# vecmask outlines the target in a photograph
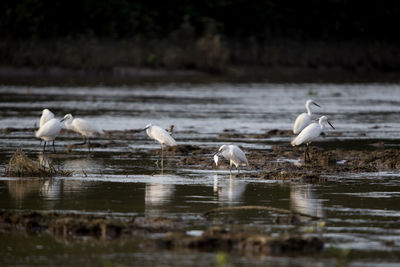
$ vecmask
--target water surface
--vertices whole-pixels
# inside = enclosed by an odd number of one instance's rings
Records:
[[[53,179],[19,179],[5,176],[0,179],[0,208],[8,210],[29,210],[105,214],[112,216],[163,216],[182,219],[188,222],[193,233],[203,230],[207,223],[202,213],[217,207],[232,205],[265,205],[293,210],[324,218],[325,225],[322,229],[312,222],[304,226],[285,226],[273,224],[274,214],[256,211],[236,212],[226,215],[237,222],[259,226],[267,231],[311,233],[322,237],[326,244],[326,252],[319,256],[289,257],[247,257],[243,255],[229,255],[228,262],[235,265],[307,266],[317,263],[327,266],[349,262],[355,266],[370,266],[394,264],[400,260],[400,205],[400,171],[387,172],[348,174],[330,178],[328,182],[315,184],[282,182],[250,178],[251,170],[238,177],[231,177],[228,171],[192,168],[177,168],[167,163],[177,159],[168,156],[163,171],[156,164],[159,155],[145,153],[150,149],[156,149],[160,146],[141,132],[126,140],[120,138],[118,147],[97,148],[89,155],[85,149],[76,149],[71,153],[65,153],[65,145],[81,140],[77,134],[64,134],[56,140],[57,153],[40,153],[41,148],[31,132],[10,132],[1,134],[0,166],[4,169],[16,148],[22,147],[31,158],[50,161],[57,166],[74,172],[71,177],[57,177]],[[166,128],[171,124],[175,125],[174,136],[179,143],[215,147],[230,141],[247,148],[267,150],[276,145],[289,146],[290,137],[278,136],[265,139],[243,138],[224,139],[218,136],[225,130],[234,130],[240,133],[263,133],[272,129],[290,129],[297,114],[305,111],[304,102],[311,97],[322,107],[313,109],[315,118],[327,114],[337,130],[315,143],[323,148],[341,146],[367,150],[370,144],[383,141],[387,146],[398,147],[400,135],[400,86],[396,84],[160,84],[111,87],[58,87],[0,86],[0,124],[3,129],[8,127],[29,128],[38,125],[42,108],[48,108],[60,118],[67,113],[90,120],[104,130],[138,129],[151,122]],[[39,265],[106,264],[186,266],[194,264],[208,266],[216,261],[216,253],[161,251],[156,258],[153,252],[141,249],[133,242],[125,241],[64,243],[47,236],[29,237],[22,234],[10,236],[1,232],[0,251],[2,265]],[[93,142],[108,143],[106,137],[97,137]],[[129,152],[129,157],[120,156]]]

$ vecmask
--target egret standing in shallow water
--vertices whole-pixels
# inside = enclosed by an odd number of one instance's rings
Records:
[[[311,123],[311,117],[312,113],[311,112],[310,105],[313,104],[319,107],[320,107],[317,103],[312,100],[308,100],[307,99],[306,104],[307,113],[303,113],[301,114],[297,117],[293,126],[293,133],[296,134],[300,133],[301,131]]]
[[[88,141],[88,149],[90,153],[90,137],[91,137],[98,133],[102,135],[103,131],[94,126],[88,121],[84,119],[76,118],[75,118],[70,114],[66,114],[62,120],[63,121],[65,121],[65,125],[67,129],[75,132],[81,134],[85,142],[81,143],[75,145],[85,145]]]
[[[61,122],[57,119],[53,118],[48,121],[42,126],[39,129],[35,134],[36,138],[41,138],[44,142],[43,152],[44,151],[45,151],[47,141],[48,142],[53,141],[53,151],[56,152],[55,149],[54,142],[55,144],[55,139],[59,134],[62,128]]]
[[[230,161],[230,174],[232,169],[232,164],[233,166],[234,164],[238,171],[239,174],[240,170],[240,166],[243,165],[249,166],[249,164],[244,152],[237,146],[235,145],[222,145],[219,149],[217,154],[214,155],[214,160],[216,164],[217,167],[218,165],[218,156],[221,155],[226,159]]]
[[[295,139],[291,141],[291,146],[296,146],[300,145],[304,143],[306,144],[305,157],[305,162],[311,162],[310,157],[308,152],[309,146],[310,143],[317,138],[318,138],[325,128],[325,124],[327,123],[334,129],[335,129],[329,121],[327,117],[323,116],[319,118],[319,122],[317,123],[313,123],[309,125],[301,131],[301,132]]]
[[[54,118],[54,114],[48,109],[44,109],[43,108],[42,113],[39,124],[39,128],[43,126],[48,120],[49,122],[49,120]],[[40,139],[40,146],[42,142],[42,139]]]
[[[42,127],[45,123],[51,119],[55,118],[54,117],[54,114],[48,109],[43,109],[42,114],[40,120],[39,128],[40,127]]]
[[[147,124],[144,129],[149,137],[155,140],[160,143],[161,148],[162,164],[163,162],[163,145],[169,146],[173,146],[177,145],[177,142],[172,138],[170,134],[162,128],[158,126],[150,124]]]

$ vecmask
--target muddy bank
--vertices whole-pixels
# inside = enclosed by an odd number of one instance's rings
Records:
[[[242,253],[263,254],[308,253],[323,251],[324,243],[320,238],[307,236],[270,233],[270,234],[263,233],[251,226],[228,224],[207,227],[200,236],[193,236],[186,234],[188,228],[184,221],[159,217],[113,218],[108,216],[77,214],[63,214],[52,212],[41,213],[37,212],[15,212],[2,210],[0,214],[0,231],[9,233],[16,232],[23,232],[30,235],[35,235],[45,233],[50,235],[59,240],[79,240],[83,238],[92,238],[104,240],[117,239],[137,239],[144,247],[156,249],[191,249],[203,251],[234,251]]]
[[[311,163],[304,163],[304,156],[305,146],[291,147],[289,142],[274,146],[270,149],[257,149],[243,148],[251,166],[247,170],[252,171],[249,175],[259,178],[266,179],[299,180],[311,182],[324,181],[327,176],[348,173],[371,172],[395,170],[400,168],[400,150],[392,146],[385,146],[385,140],[363,141],[359,144],[354,144],[358,139],[350,139],[311,144],[310,151]],[[182,144],[164,149],[165,162],[172,168],[193,168],[209,170],[216,169],[213,160],[213,156],[217,151],[219,147],[207,146],[199,146],[188,144]],[[121,131],[105,131],[104,136],[91,140],[91,146],[96,154],[96,148],[120,148],[124,150],[118,157],[122,158],[131,158],[135,156],[158,158],[161,154],[160,149],[148,149],[131,147],[132,142],[139,138],[147,138],[141,129],[129,129]],[[249,134],[240,133],[234,130],[226,129],[216,137],[215,141],[226,140],[226,143],[235,143],[235,139],[250,139],[254,142],[268,142],[268,139],[278,136],[290,140],[293,136],[290,130],[271,129],[263,133]],[[6,128],[0,131],[7,133],[15,131],[31,131],[31,129]],[[217,169],[228,170],[229,162],[223,159]],[[69,151],[74,148],[83,148],[79,146],[69,145],[65,148]],[[172,134],[185,135],[185,132],[176,131]],[[340,137],[342,132],[335,132],[335,137]],[[62,134],[76,135],[66,132]],[[235,167],[233,173],[237,173]]]
[[[209,227],[200,237],[193,237],[182,234],[169,234],[153,243],[157,249],[163,248],[170,249],[183,249],[187,248],[196,249],[202,251],[212,252],[217,251],[234,251],[243,253],[258,254],[275,254],[298,253],[315,253],[323,250],[324,244],[320,238],[314,237],[306,237],[285,235],[281,236],[274,236],[250,232],[246,228],[234,226],[230,227],[222,227],[217,226]]]
[[[250,168],[243,167],[242,169],[253,171],[250,175],[254,177],[265,179],[294,180],[300,180],[311,182],[324,181],[327,176],[348,173],[373,172],[395,170],[400,168],[400,151],[394,148],[376,147],[367,151],[353,150],[345,147],[332,150],[324,150],[318,147],[310,147],[311,163],[304,163],[304,147],[296,147],[294,148],[289,145],[283,146],[275,146],[270,150],[244,149],[250,164]],[[173,147],[167,149],[167,155],[175,157],[177,167],[189,166],[204,169],[214,169],[216,168],[212,161],[212,157],[216,152],[218,148],[202,148],[197,146],[185,145]],[[229,162],[222,159],[218,169],[229,169]],[[233,175],[238,172],[233,167]]]
[[[397,43],[385,42],[332,42],[281,40],[269,40],[265,43],[255,43],[251,41],[245,44],[232,40],[227,44],[220,34],[207,35],[177,44],[175,40],[149,40],[144,43],[132,40],[117,41],[91,40],[13,41],[4,41],[0,43],[0,57],[2,61],[0,68],[0,79],[1,83],[18,84],[46,83],[75,84],[124,84],[146,82],[201,82],[246,81],[300,82],[323,81],[398,81],[399,57],[397,53]]]

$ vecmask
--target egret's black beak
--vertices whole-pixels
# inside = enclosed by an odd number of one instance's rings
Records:
[[[312,103],[318,107],[320,107],[320,105],[314,102]]]
[[[59,121],[62,122],[66,120],[66,118],[64,118]]]
[[[327,121],[330,126],[334,129],[335,129],[329,120]]]

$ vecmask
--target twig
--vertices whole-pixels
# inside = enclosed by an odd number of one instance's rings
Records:
[[[208,215],[221,212],[237,210],[265,210],[274,212],[278,213],[289,214],[294,214],[296,215],[308,217],[314,219],[323,219],[320,217],[307,214],[299,212],[283,209],[267,206],[250,205],[248,206],[240,206],[222,207],[214,209],[211,210],[204,213],[203,216],[207,217]]]

